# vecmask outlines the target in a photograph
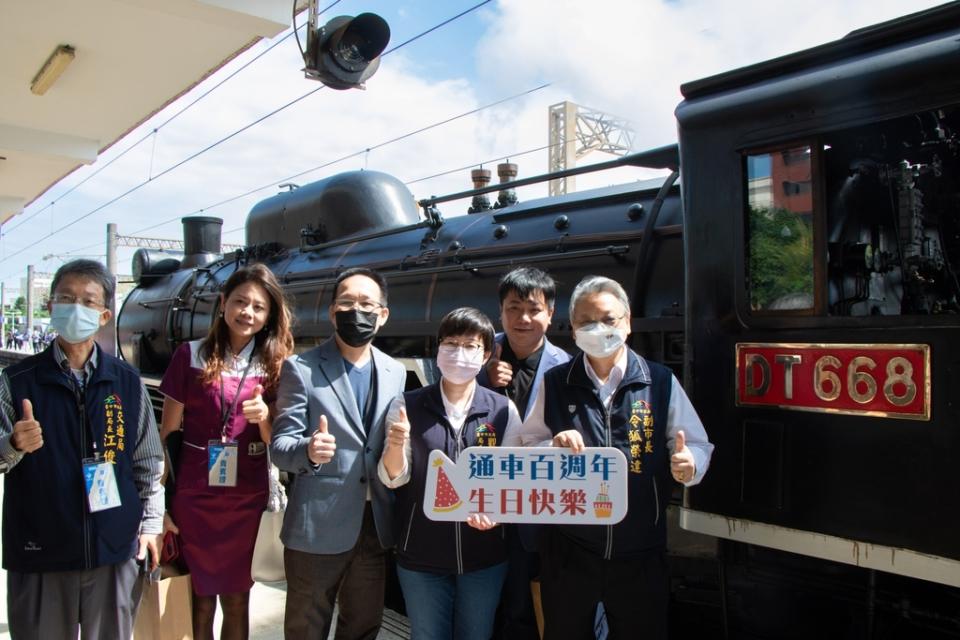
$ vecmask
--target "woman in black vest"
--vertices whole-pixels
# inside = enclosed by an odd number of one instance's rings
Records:
[[[377,470],[385,486],[396,489],[399,533],[397,551],[398,575],[415,638],[471,640],[487,640],[492,634],[494,617],[506,571],[506,555],[502,531],[484,515],[472,514],[465,525],[461,522],[438,522],[425,518],[422,506],[429,453],[438,448],[454,461],[469,446],[498,446],[508,426],[519,427],[520,419],[514,404],[508,398],[476,384],[475,378],[492,353],[495,332],[489,319],[480,311],[465,306],[450,312],[440,321],[437,362],[442,378],[438,383],[404,394],[391,408],[384,452]]]

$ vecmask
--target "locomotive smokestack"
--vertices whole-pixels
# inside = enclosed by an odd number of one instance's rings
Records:
[[[507,183],[513,181],[518,176],[518,165],[515,163],[506,162],[498,164],[497,169],[501,184]],[[518,200],[514,189],[504,189],[499,192],[497,201],[494,208],[501,208],[517,204]]]
[[[184,245],[184,257],[180,268],[205,266],[220,258],[221,253],[221,231],[223,222],[221,218],[205,216],[182,217]]]
[[[470,171],[474,189],[479,189],[488,185],[491,179],[491,170],[481,168]],[[473,196],[471,207],[468,209],[468,213],[476,213],[492,209],[487,193]]]

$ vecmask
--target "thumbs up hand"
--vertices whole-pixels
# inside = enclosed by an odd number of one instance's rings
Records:
[[[690,482],[694,477],[696,470],[694,459],[692,453],[685,443],[685,435],[683,431],[679,429],[674,444],[674,449],[671,459],[671,471],[677,482],[684,483]]]
[[[11,436],[11,443],[14,449],[27,453],[34,452],[43,446],[42,430],[39,422],[34,419],[32,405],[30,399],[23,399],[22,404],[22,418],[14,424]]]
[[[244,416],[249,422],[257,424],[266,421],[269,417],[269,409],[264,401],[262,395],[264,390],[263,385],[259,384],[253,389],[251,398],[242,402],[241,407]]]
[[[325,415],[321,415],[319,421],[316,431],[312,434],[307,453],[309,460],[315,464],[323,464],[331,461],[336,451],[335,436],[328,432],[328,422]]]
[[[502,348],[502,344],[497,344],[494,353],[489,360],[486,366],[487,374],[492,388],[502,388],[508,386],[512,380],[513,374],[512,368],[510,364],[501,360]]]
[[[390,423],[388,427],[387,440],[387,448],[398,447],[402,449],[409,438],[410,427],[405,408],[400,406],[398,418]]]

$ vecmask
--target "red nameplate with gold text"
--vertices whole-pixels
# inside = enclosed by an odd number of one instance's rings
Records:
[[[920,344],[817,344],[737,343],[736,348],[736,401],[738,406],[773,406],[785,409],[922,420],[929,420],[931,415],[930,346]]]

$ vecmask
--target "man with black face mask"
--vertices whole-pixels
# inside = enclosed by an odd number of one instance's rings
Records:
[[[336,638],[375,639],[382,620],[386,550],[393,546],[393,495],[378,478],[377,467],[384,445],[384,421],[390,402],[404,391],[406,376],[405,367],[370,344],[388,318],[386,281],[380,274],[365,268],[352,268],[338,276],[328,313],[336,334],[317,347],[287,360],[283,365],[277,393],[277,411],[270,450],[276,465],[294,475],[281,536],[288,584],[284,625],[286,638],[328,638],[335,598],[339,605]]]

